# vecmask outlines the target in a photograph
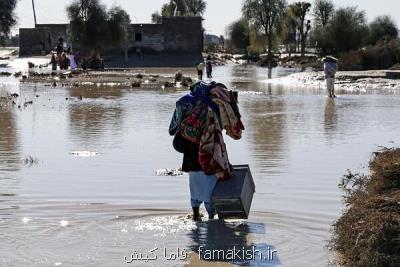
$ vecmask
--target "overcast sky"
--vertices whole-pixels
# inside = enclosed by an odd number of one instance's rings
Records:
[[[207,4],[207,9],[204,18],[204,27],[207,33],[211,33],[219,35],[224,34],[227,26],[233,21],[241,16],[241,7],[244,0],[206,0]],[[365,10],[369,21],[379,15],[386,14],[390,15],[396,22],[399,27],[400,21],[400,0],[334,0],[336,7],[343,6],[357,5],[360,9]],[[151,15],[155,10],[159,10],[161,5],[169,0],[101,0],[109,7],[115,4],[122,6],[129,14],[133,23],[139,22],[142,23],[148,23],[151,19]],[[65,10],[67,5],[74,0],[35,0],[36,11],[38,23],[61,23],[66,22],[66,14]],[[17,27],[33,27],[34,23],[31,0],[18,0],[17,13],[19,23]],[[289,3],[296,2],[293,0],[288,0]],[[311,4],[315,1],[311,0]]]

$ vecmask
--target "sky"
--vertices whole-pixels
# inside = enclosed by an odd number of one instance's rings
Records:
[[[241,17],[241,7],[244,0],[204,0],[208,3],[204,19],[203,26],[208,34],[224,35],[228,25],[235,20]],[[391,16],[400,28],[400,0],[382,0],[378,1],[372,0],[333,0],[336,7],[351,6],[357,6],[361,9],[366,11],[368,21],[373,20],[376,16],[386,14]],[[121,6],[129,13],[132,23],[149,23],[151,20],[151,15],[154,11],[159,10],[163,3],[169,2],[169,0],[101,0],[109,7],[116,4]],[[38,23],[63,23],[67,22],[66,14],[65,10],[67,5],[74,0],[35,0],[35,4]],[[34,26],[34,23],[31,0],[18,0],[17,8],[18,24],[14,30],[15,33],[19,27],[24,27],[29,28]],[[295,0],[289,0],[288,3],[295,2]],[[315,0],[309,0],[312,4]]]

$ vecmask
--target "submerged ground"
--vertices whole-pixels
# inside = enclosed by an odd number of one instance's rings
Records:
[[[225,83],[230,88],[240,91],[239,102],[246,130],[241,141],[226,140],[232,164],[250,164],[256,187],[250,219],[246,221],[193,223],[187,218],[190,208],[187,176],[169,177],[155,175],[158,169],[179,167],[182,156],[174,151],[167,131],[176,100],[185,93],[182,89],[162,90],[107,86],[51,87],[40,84],[21,84],[14,78],[1,78],[1,89],[20,94],[21,109],[7,101],[0,104],[0,256],[0,266],[122,266],[134,251],[151,256],[157,255],[157,262],[132,261],[131,265],[191,265],[206,264],[204,260],[199,260],[197,253],[200,246],[227,251],[235,245],[242,248],[255,248],[268,256],[267,251],[276,250],[273,258],[237,259],[226,264],[249,264],[259,266],[326,266],[332,257],[326,248],[329,239],[331,226],[342,212],[341,193],[337,186],[347,169],[361,170],[378,146],[392,146],[392,141],[397,143],[400,129],[400,95],[397,87],[392,90],[364,90],[338,91],[339,98],[334,100],[325,97],[323,88],[269,83],[266,69],[240,65],[215,68],[214,79]],[[165,257],[178,250],[187,250],[187,259],[169,260]],[[273,77],[287,74],[284,70],[274,69]],[[34,101],[24,107],[26,101]]]

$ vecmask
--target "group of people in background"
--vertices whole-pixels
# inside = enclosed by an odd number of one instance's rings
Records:
[[[196,67],[197,68],[198,78],[199,80],[203,80],[203,77],[204,67],[206,68],[206,72],[207,78],[211,79],[212,77],[212,63],[211,58],[212,57],[208,56],[206,62],[207,63],[202,62],[198,63]]]
[[[56,47],[52,54],[50,62],[53,71],[57,71],[58,66],[60,70],[66,70],[71,67],[71,70],[75,70],[78,68],[79,56],[71,52],[71,48],[65,44],[63,38],[59,37],[59,42]]]
[[[67,69],[76,70],[78,67],[78,63],[80,60],[79,54],[75,55],[75,54],[71,52],[71,48],[64,43],[63,38],[60,37],[58,45],[52,53],[51,59],[50,63],[53,71],[57,71],[58,66],[60,70],[69,70]],[[335,79],[335,75],[338,69],[337,59],[331,56],[327,56],[322,59],[322,61],[324,64],[324,72],[327,86],[328,96],[334,98],[336,97],[334,90]],[[196,65],[197,72],[198,76],[198,80],[203,80],[203,76],[204,68],[206,69],[206,74],[208,79],[212,79],[212,72],[213,70],[211,57],[207,56],[206,62],[201,62]],[[87,68],[85,63],[86,62],[82,63],[82,68],[85,69]]]

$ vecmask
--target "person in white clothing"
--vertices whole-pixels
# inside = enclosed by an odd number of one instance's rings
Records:
[[[72,53],[71,52],[68,56],[69,61],[71,70],[76,70],[78,66],[77,65],[75,58],[75,55]]]
[[[326,56],[328,57],[323,58],[324,68],[324,72],[327,86],[328,96],[333,98],[337,97],[336,96],[334,92],[335,76],[335,75],[338,70],[338,68],[337,59],[331,56]]]

